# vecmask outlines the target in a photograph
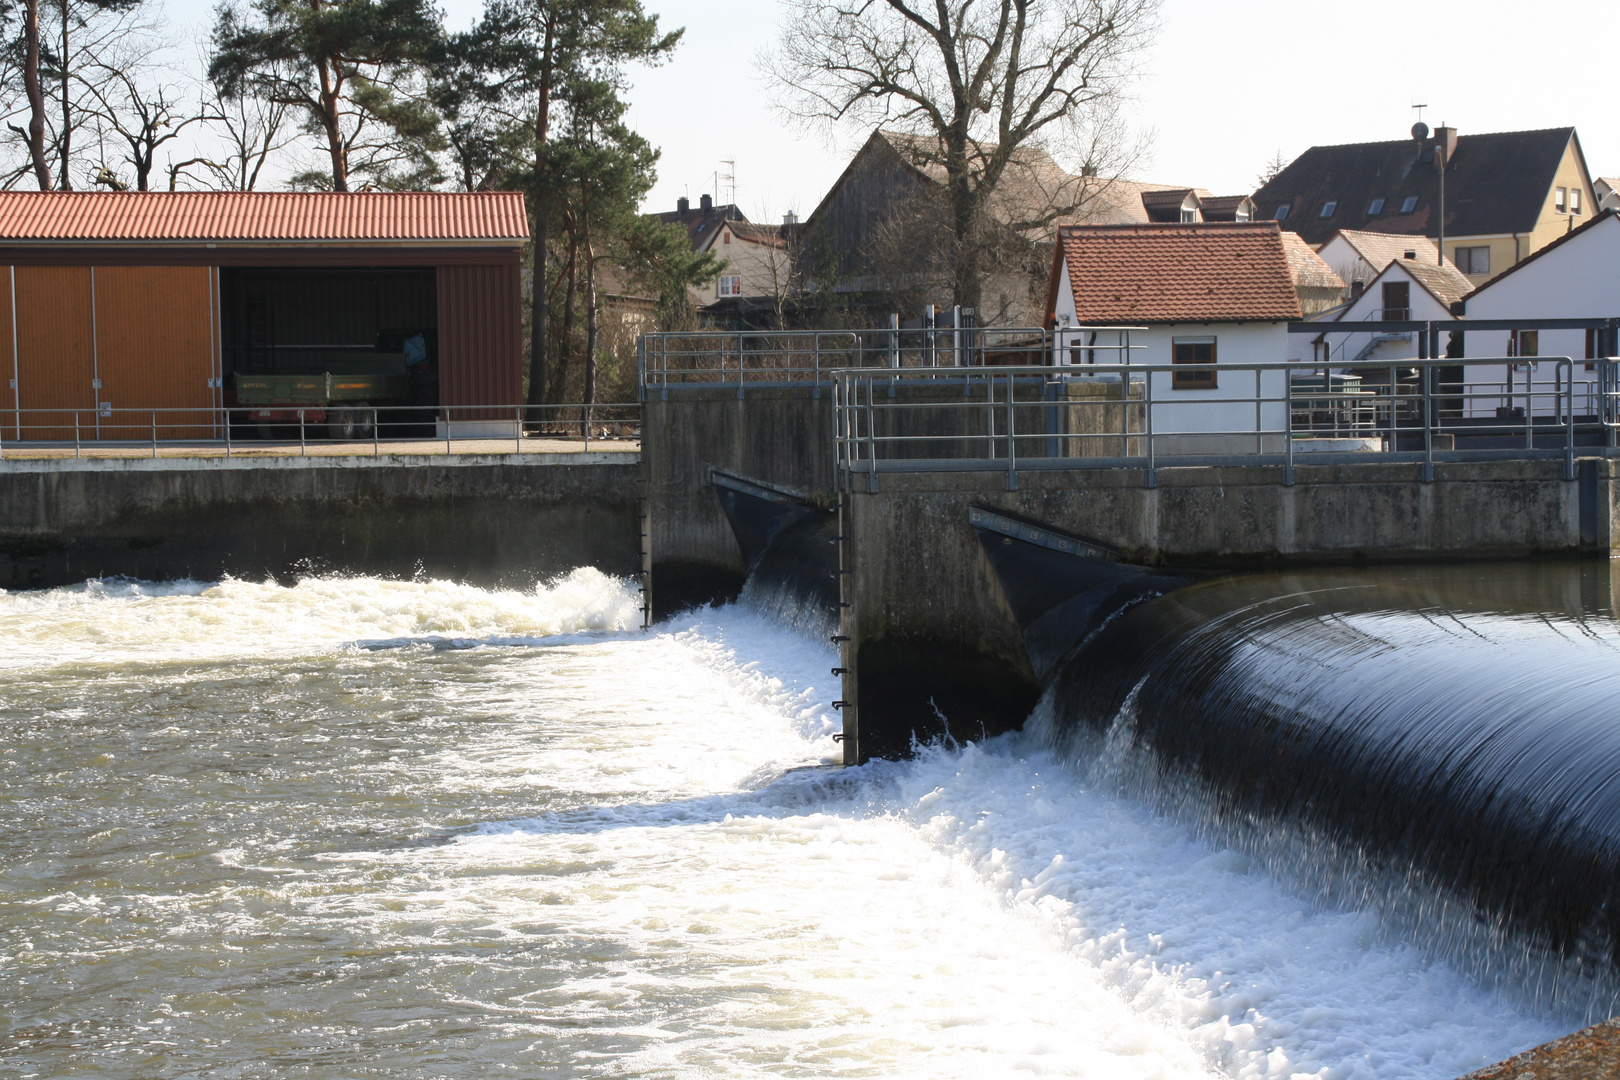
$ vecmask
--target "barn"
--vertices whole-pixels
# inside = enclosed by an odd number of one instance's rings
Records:
[[[523,390],[521,257],[529,232],[521,193],[0,192],[0,368],[9,369],[10,402],[0,399],[0,439],[143,438],[158,424],[163,438],[221,438],[229,421],[247,415],[236,395],[248,376],[368,376],[412,414],[454,434],[511,433]]]

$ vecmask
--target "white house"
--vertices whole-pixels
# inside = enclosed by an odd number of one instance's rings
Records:
[[[1620,318],[1620,210],[1609,209],[1472,292],[1463,300],[1469,321],[1561,318],[1604,319]],[[1560,356],[1573,360],[1578,416],[1596,412],[1597,357],[1615,352],[1615,343],[1598,330],[1517,330],[1466,332],[1465,349],[1468,356],[1514,356],[1518,364],[1468,365],[1467,380],[1479,390],[1501,387],[1505,406],[1522,407],[1526,380],[1540,396],[1533,404],[1535,413],[1549,412]]]
[[[1320,257],[1351,289],[1358,280],[1364,287],[1380,274],[1393,261],[1404,259],[1435,264],[1438,260],[1438,250],[1433,241],[1423,236],[1340,229],[1317,250]]]
[[[1047,323],[1054,331],[1055,361],[1073,369],[1072,377],[1120,378],[1118,373],[1087,375],[1086,368],[1120,363],[1120,353],[1107,347],[1123,335],[1113,328],[1130,327],[1129,365],[1216,364],[1215,370],[1179,372],[1164,370],[1151,374],[1151,420],[1156,452],[1168,455],[1276,452],[1287,429],[1284,371],[1219,371],[1221,365],[1283,362],[1288,350],[1287,323],[1301,318],[1301,307],[1279,227],[1273,222],[1103,225],[1070,225],[1060,228],[1048,293]],[[1257,405],[1259,395],[1272,400]]]
[[[1620,209],[1620,178],[1610,177],[1601,177],[1594,180],[1595,209],[1599,212],[1612,209]]]
[[[1333,322],[1395,322],[1452,320],[1452,305],[1470,292],[1473,284],[1451,264],[1435,264],[1432,244],[1430,261],[1404,257],[1389,262],[1354,300],[1340,310]],[[1418,358],[1420,354],[1418,335],[1409,331],[1336,333],[1329,329],[1311,340],[1315,351],[1307,357],[1337,367],[1352,363]]]

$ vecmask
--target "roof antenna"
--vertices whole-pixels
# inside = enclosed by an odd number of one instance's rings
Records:
[[[1412,137],[1420,142],[1429,135],[1429,128],[1423,120],[1423,110],[1428,107],[1426,103],[1420,103],[1417,98],[1413,98],[1411,107],[1417,114],[1417,118],[1411,130]]]

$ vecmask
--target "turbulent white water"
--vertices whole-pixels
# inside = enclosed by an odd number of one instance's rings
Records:
[[[1028,735],[926,753],[914,762],[836,769],[833,650],[740,606],[697,613],[641,633],[638,596],[624,583],[584,570],[532,594],[366,579],[310,580],[294,588],[246,583],[111,584],[0,596],[0,1070],[19,1076],[719,1076],[1452,1077],[1571,1029],[1568,1018],[1530,1016],[1410,947],[1383,941],[1371,916],[1316,908],[1233,853],[1211,848],[1141,805],[1090,786],[1081,765],[1056,762]]]

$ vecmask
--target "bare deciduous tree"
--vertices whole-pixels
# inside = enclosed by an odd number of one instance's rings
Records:
[[[953,304],[979,305],[986,236],[1008,223],[990,221],[991,202],[1006,178],[1032,150],[1058,154],[1087,145],[1098,126],[1113,124],[1139,54],[1157,32],[1157,0],[939,0],[927,6],[912,0],[793,0],[781,45],[765,66],[784,87],[783,108],[812,123],[884,125],[912,134],[909,153],[917,167],[942,173],[949,235],[950,290]],[[1047,224],[1063,215],[1064,206],[1051,204],[1040,212]],[[1080,173],[1105,171],[1095,161],[1081,161]]]

